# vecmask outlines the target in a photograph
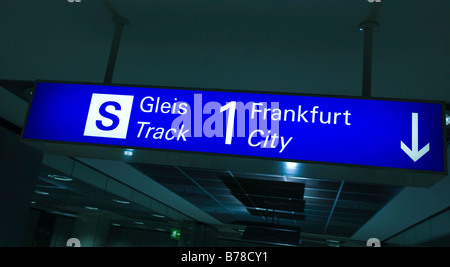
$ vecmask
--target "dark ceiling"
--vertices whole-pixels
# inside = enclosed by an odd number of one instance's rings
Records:
[[[212,170],[148,164],[131,164],[145,174],[225,224],[237,224],[242,225],[258,223],[273,223],[301,228],[302,233],[319,234],[349,238],[403,188],[402,187],[337,181],[298,177],[293,177],[248,173],[237,173],[224,170]]]
[[[380,24],[374,34],[373,53],[373,96],[384,97],[450,101],[449,78],[450,68],[449,64],[450,26],[447,12],[450,8],[450,2],[441,0],[424,1],[420,0],[383,1],[379,3],[370,3],[366,0],[282,1],[230,1],[134,0],[130,1],[108,0],[116,11],[130,22],[124,29],[112,83],[193,87],[361,96],[363,36],[358,26],[368,19]],[[114,30],[111,13],[100,0],[69,3],[64,0],[31,1],[18,0],[14,1],[2,1],[0,33],[4,37],[0,47],[0,79],[29,80],[41,79],[66,81],[103,82]]]
[[[264,226],[271,229],[298,229],[300,233],[300,243],[304,246],[327,246],[331,244],[326,240],[332,239],[342,245],[362,226],[403,189],[399,186],[378,185],[298,177],[233,172],[226,170],[216,170],[147,164],[132,164],[135,168],[215,218],[229,228],[222,228],[218,225],[221,238],[239,239],[242,232],[238,229],[244,229],[248,226]],[[127,189],[127,185],[105,180],[104,185],[93,182],[91,177],[76,178],[43,165],[40,174],[33,198],[32,207],[56,214],[74,218],[81,216],[89,220],[100,215],[110,217],[112,226],[142,229],[152,231],[164,231],[168,233],[172,227],[179,227],[180,223],[151,209],[133,200],[134,190]],[[114,192],[108,189],[114,183],[123,189]],[[265,245],[293,245],[289,244],[266,242]]]
[[[178,226],[179,222],[167,217],[143,204],[142,201],[135,201],[135,195],[140,194],[126,185],[111,181],[109,177],[105,177],[103,183],[93,182],[93,177],[81,177],[77,178],[69,174],[63,173],[47,166],[41,164],[41,168],[32,200],[31,208],[43,210],[47,212],[73,218],[82,217],[86,220],[94,220],[101,216],[109,218],[111,226],[116,226],[170,232],[171,227]],[[134,222],[143,222],[141,225]],[[116,190],[110,190],[111,186]]]

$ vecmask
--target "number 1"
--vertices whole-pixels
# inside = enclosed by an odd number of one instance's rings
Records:
[[[236,101],[232,101],[221,107],[220,112],[221,112],[225,111],[229,109],[229,113],[227,121],[227,126],[226,133],[225,144],[230,145],[231,145],[233,132],[234,132],[234,122],[236,107]]]

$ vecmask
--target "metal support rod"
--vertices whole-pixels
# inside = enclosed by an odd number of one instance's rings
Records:
[[[118,16],[113,16],[113,20],[115,23],[115,31],[110,51],[107,67],[105,74],[104,81],[105,84],[111,84],[116,62],[117,57],[124,25],[128,23],[128,22],[125,18]]]
[[[325,234],[327,230],[329,224],[335,208],[338,200],[340,196],[344,183],[342,180],[339,188],[334,202],[331,210],[329,215],[324,229],[323,234]]]
[[[375,23],[367,22],[360,25],[360,31],[364,31],[364,39],[363,62],[363,66],[362,89],[362,93],[363,97],[371,97],[372,69],[372,61],[373,31],[379,26]]]

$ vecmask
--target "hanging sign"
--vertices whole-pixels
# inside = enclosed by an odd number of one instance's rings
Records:
[[[444,106],[441,102],[357,98],[235,91],[177,88],[149,87],[48,82],[37,82],[23,134],[23,139],[28,139],[114,146],[129,148],[141,148],[267,158],[286,161],[311,162],[395,168],[446,173]]]

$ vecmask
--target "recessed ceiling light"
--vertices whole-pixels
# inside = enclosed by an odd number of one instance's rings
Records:
[[[74,218],[79,217],[76,214],[68,213],[69,212],[53,211],[48,211],[51,213],[58,215],[60,215]]]
[[[298,163],[292,162],[286,162],[286,167],[292,169],[297,167],[298,165]]]
[[[85,206],[86,209],[91,210],[98,210],[98,208],[89,206]]]
[[[124,156],[133,156],[134,152],[134,149],[126,149],[124,152]]]
[[[50,193],[44,191],[36,190],[34,192],[41,195],[49,195]]]
[[[165,216],[163,215],[156,214],[152,214],[152,216],[159,218],[165,218]]]
[[[285,175],[293,176],[297,176],[299,173],[301,169],[301,164],[297,162],[283,162],[281,168]]]
[[[133,223],[140,225],[144,225],[144,222],[136,221]]]
[[[59,181],[63,181],[67,182],[72,181],[72,178],[65,176],[59,175],[49,174],[48,177]]]
[[[121,200],[115,199],[111,200],[113,201],[120,204],[130,204],[130,202],[128,201]]]
[[[446,114],[446,125],[450,125],[450,115],[448,114]]]

